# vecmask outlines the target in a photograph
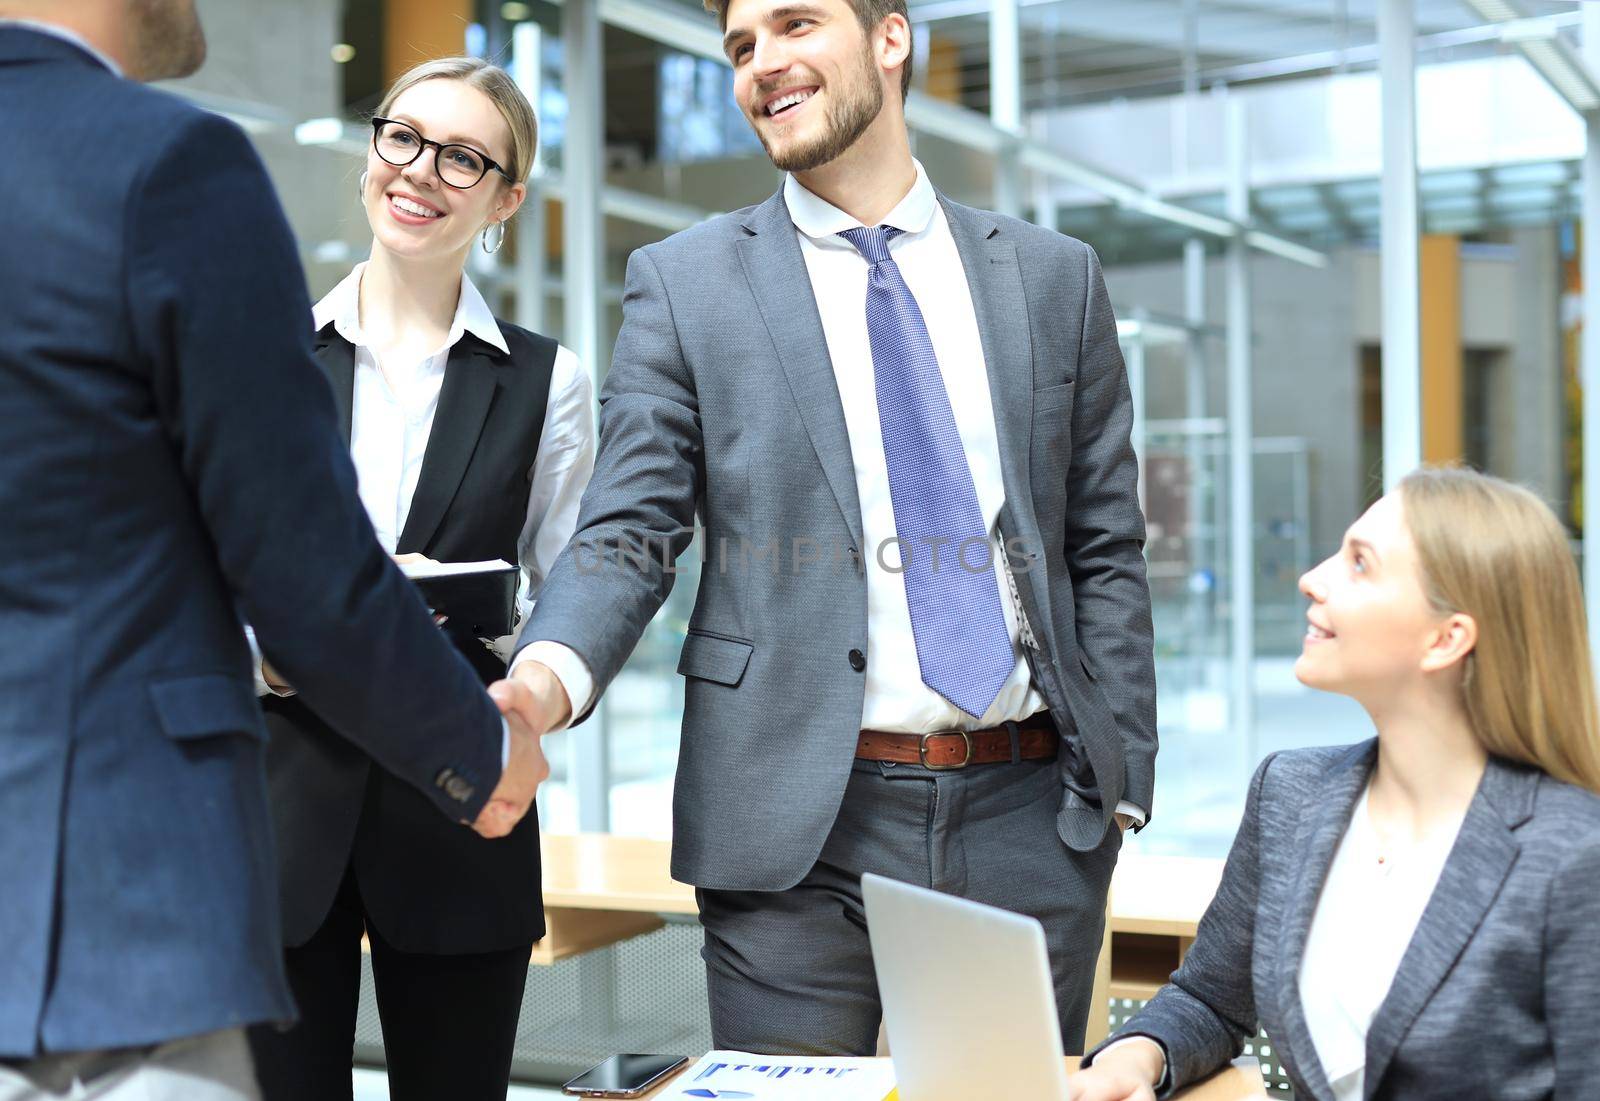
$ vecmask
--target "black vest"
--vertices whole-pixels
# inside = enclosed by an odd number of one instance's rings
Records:
[[[450,954],[486,952],[526,945],[544,935],[537,822],[532,812],[507,838],[490,841],[447,819],[419,792],[380,769],[298,700],[267,697],[263,702],[269,728],[268,775],[277,834],[285,944],[302,945],[323,923],[346,870],[353,867],[368,914],[385,939],[404,951]],[[466,333],[451,350],[417,486],[396,553],[420,552],[439,561],[517,560],[517,542],[526,518],[531,473],[541,437],[557,343],[500,321],[510,355]],[[328,324],[316,336],[316,353],[332,384],[347,445],[351,426],[354,349]],[[505,675],[505,664],[474,638],[452,635],[452,640],[488,683]]]

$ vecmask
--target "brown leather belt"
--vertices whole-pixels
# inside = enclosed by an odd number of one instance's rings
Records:
[[[936,771],[953,770],[972,765],[1053,758],[1057,756],[1060,738],[1048,712],[1041,712],[1013,724],[970,732],[946,731],[919,734],[864,730],[859,733],[856,759],[921,765]],[[1017,757],[1013,757],[1012,725],[1017,728]]]

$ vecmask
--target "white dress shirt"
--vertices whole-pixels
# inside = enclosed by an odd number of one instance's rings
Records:
[[[56,24],[40,20],[20,18],[0,18],[0,27],[19,27],[39,32],[65,41],[83,50],[118,77],[125,76],[120,66],[102,51],[91,44],[76,32]]]
[[[1300,970],[1300,994],[1314,1048],[1338,1101],[1358,1101],[1363,1094],[1367,1033],[1377,1011],[1386,996],[1442,872],[1464,817],[1401,849],[1385,848],[1372,826],[1367,792],[1363,792],[1331,865],[1317,905]]]
[[[901,566],[865,308],[870,266],[858,250],[837,233],[862,223],[806,189],[791,175],[785,180],[784,195],[807,267],[844,412],[861,511],[868,610],[863,728],[914,733],[951,729],[975,730],[1022,719],[1046,708],[1018,643],[1020,616],[1002,568],[993,574],[1014,652],[1013,672],[983,717],[970,717],[922,682]],[[984,352],[965,271],[943,210],[920,164],[916,164],[916,179],[910,191],[880,223],[903,231],[889,242],[890,253],[921,309],[971,471],[993,561],[1003,561],[996,521],[1005,500],[998,441]]]
[[[394,554],[418,483],[450,353],[467,332],[505,352],[509,351],[491,310],[471,280],[463,273],[456,312],[444,344],[419,361],[379,363],[360,326],[359,291],[363,262],[313,308],[313,324],[318,330],[331,322],[340,336],[354,347],[354,364],[350,445],[361,499],[384,551]],[[590,381],[574,353],[562,346],[555,357],[541,438],[530,471],[530,490],[526,515],[518,543],[519,577],[518,620],[525,618],[553,562],[575,531],[580,500],[594,467],[596,434]],[[503,654],[514,640],[515,634],[495,642]],[[259,676],[258,662],[257,694],[270,691]]]
[[[1016,659],[1012,674],[983,717],[970,717],[922,682],[898,551],[885,450],[881,433],[865,304],[870,266],[860,252],[837,233],[862,223],[803,187],[792,174],[785,179],[784,196],[807,268],[843,408],[852,453],[865,543],[862,556],[867,574],[867,663],[862,728],[915,733],[952,729],[976,730],[1027,717],[1046,708],[1019,643],[1022,618],[1004,568],[997,518],[1006,501],[996,427],[982,341],[963,263],[943,210],[921,164],[915,161],[916,182],[881,223],[901,230],[888,247],[920,309],[932,343],[973,478],[982,518],[991,538],[996,584]],[[576,715],[587,707],[595,691],[592,677],[577,654],[554,642],[533,642],[516,659],[548,663],[567,690]],[[1143,822],[1143,810],[1125,802],[1117,809]]]

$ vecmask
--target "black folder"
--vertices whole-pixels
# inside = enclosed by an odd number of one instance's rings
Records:
[[[498,562],[446,565],[447,572],[437,572],[427,564],[403,567],[424,600],[435,613],[448,617],[452,628],[468,631],[477,638],[496,638],[513,633],[518,572],[515,566]]]

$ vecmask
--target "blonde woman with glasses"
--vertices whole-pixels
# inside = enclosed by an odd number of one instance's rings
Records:
[[[590,382],[574,356],[552,340],[497,319],[464,270],[472,249],[499,250],[509,220],[524,201],[538,135],[534,110],[504,71],[475,58],[449,58],[421,64],[394,83],[375,116],[359,194],[373,234],[371,256],[314,307],[317,355],[333,386],[358,476],[361,499],[383,546],[392,554],[455,561],[507,560],[521,564],[525,610],[575,526],[578,503],[593,467],[595,445]],[[445,820],[418,794],[337,737],[279,679],[267,661],[259,684],[271,731],[268,765],[279,850],[287,969],[301,1018],[291,1029],[256,1028],[251,1039],[267,1101],[349,1100],[363,935],[369,944],[392,1098],[461,1101],[505,1097],[531,944],[543,934],[537,823],[532,813],[506,838],[487,842]],[[488,683],[505,676],[505,659],[461,624],[441,625]]]
[[[1372,717],[1378,737],[1358,745],[1275,753],[1257,771],[1219,890],[1186,960],[1168,985],[1106,1045],[1091,1053],[1074,1082],[1074,1101],[1148,1101],[1204,1077],[1237,1055],[1244,1041],[1263,1026],[1301,1101],[1518,1101],[1600,1097],[1600,737],[1580,586],[1565,532],[1549,509],[1525,489],[1463,469],[1414,472],[1349,528],[1340,551],[1300,579],[1311,608],[1296,676],[1309,686],[1354,697]]]

